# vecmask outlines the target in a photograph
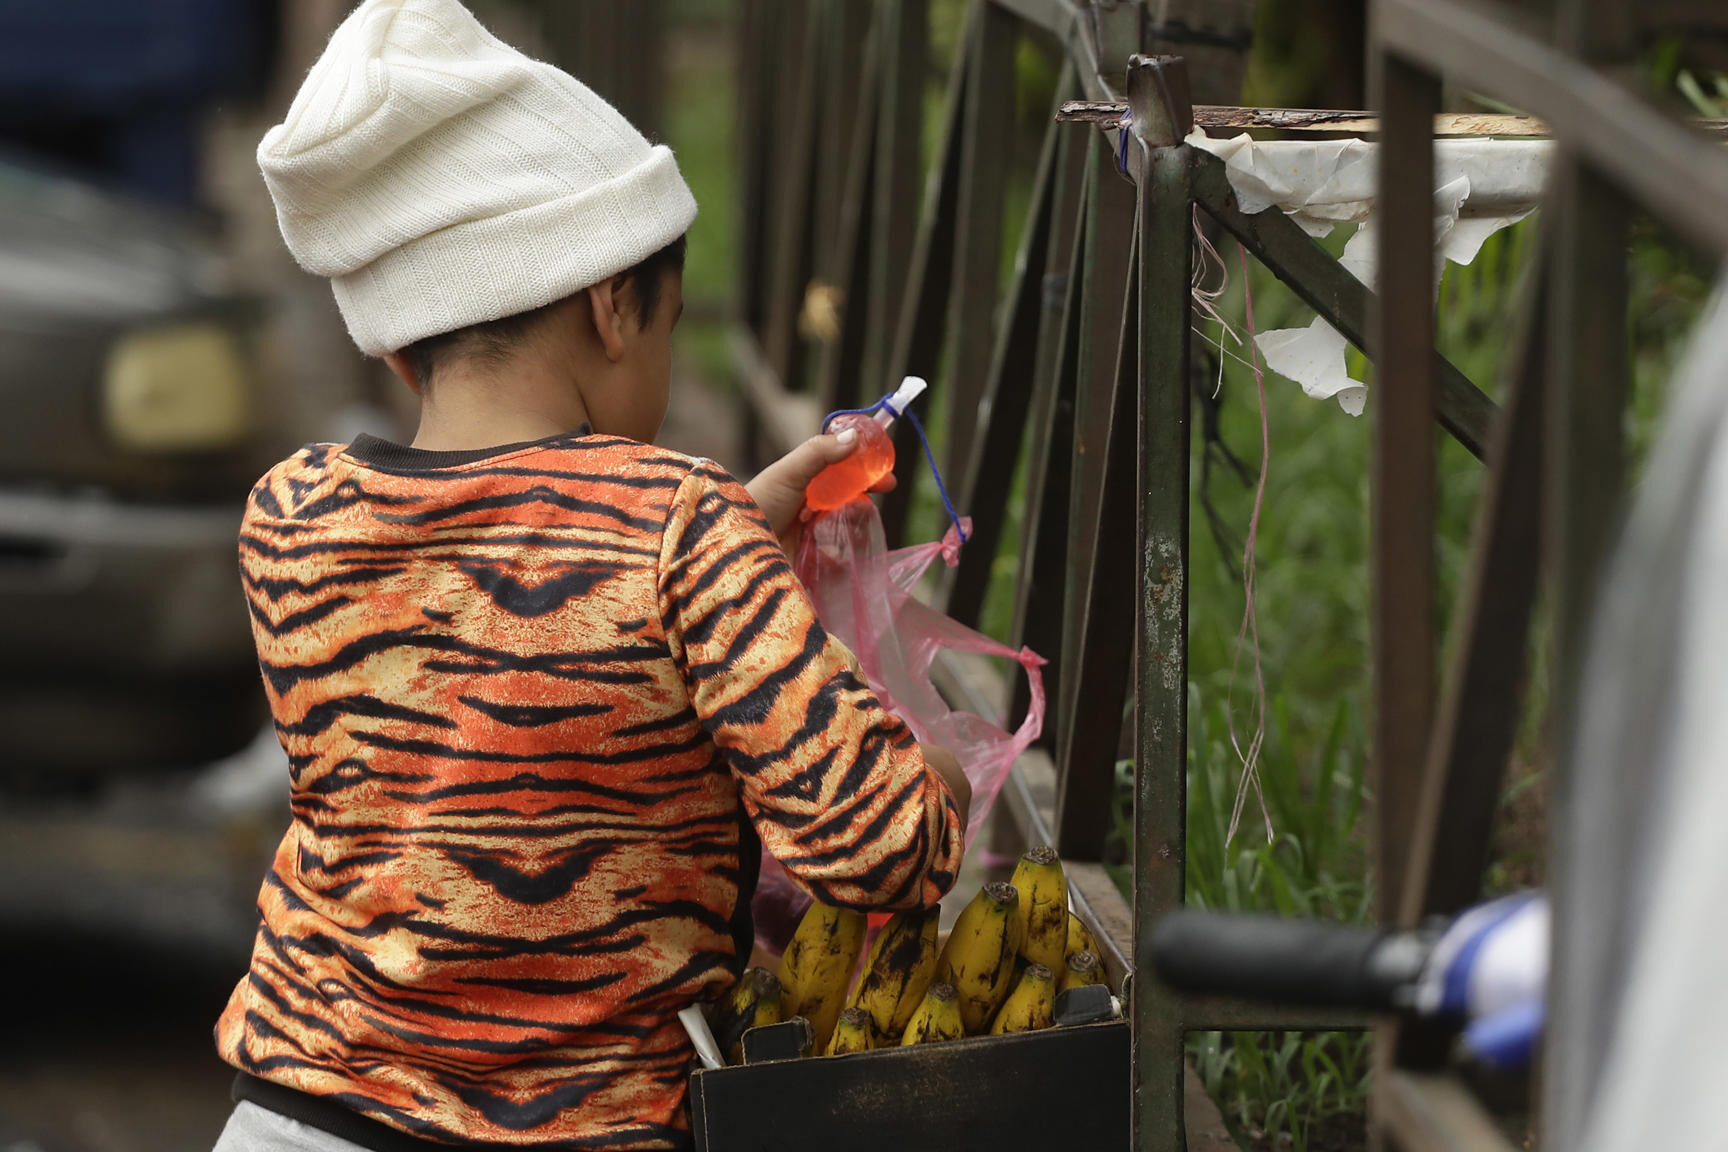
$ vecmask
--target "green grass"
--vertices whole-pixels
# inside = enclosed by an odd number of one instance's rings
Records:
[[[1278,836],[1268,843],[1250,806],[1234,843],[1226,839],[1238,778],[1223,698],[1209,699],[1191,685],[1189,807],[1187,853],[1189,902],[1201,907],[1275,912],[1279,915],[1347,922],[1366,920],[1374,899],[1366,861],[1366,788],[1361,711],[1351,702],[1339,701],[1322,745],[1304,749],[1293,731],[1286,695],[1275,700],[1260,763],[1267,809]],[[1242,1133],[1282,1133],[1302,1152],[1315,1126],[1338,1116],[1360,1116],[1365,1105],[1369,1039],[1362,1033],[1204,1033],[1188,1037],[1189,1058],[1229,1122]]]

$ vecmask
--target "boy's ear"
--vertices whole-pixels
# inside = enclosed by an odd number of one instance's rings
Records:
[[[390,352],[383,355],[383,360],[393,373],[400,379],[417,395],[422,394],[422,386],[414,369],[406,357],[399,352]]]
[[[625,318],[619,307],[620,301],[616,289],[620,280],[617,276],[587,288],[592,317],[597,335],[609,360],[615,363],[623,358],[625,351]]]

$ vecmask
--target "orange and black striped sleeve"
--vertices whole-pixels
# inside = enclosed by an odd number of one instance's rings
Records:
[[[820,625],[809,597],[750,495],[714,464],[703,462],[687,476],[674,497],[661,547],[659,583],[663,629],[690,691],[693,707],[740,783],[743,804],[766,848],[811,894],[828,903],[864,908],[898,909],[933,905],[952,884],[963,852],[961,819],[949,790],[925,760],[907,726],[885,710],[857,673],[852,655]]]

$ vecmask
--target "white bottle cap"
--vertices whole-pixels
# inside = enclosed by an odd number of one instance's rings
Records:
[[[907,407],[929,387],[926,380],[916,376],[907,376],[901,385],[886,403],[885,410],[877,414],[876,419],[885,426],[904,413]]]

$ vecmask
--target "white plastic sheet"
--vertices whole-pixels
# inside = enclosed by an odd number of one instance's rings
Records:
[[[1210,138],[1197,128],[1187,142],[1221,157],[1240,208],[1251,215],[1274,207],[1286,213],[1311,236],[1324,237],[1340,224],[1362,225],[1344,249],[1340,263],[1367,286],[1374,287],[1377,258],[1374,206],[1377,189],[1377,146],[1361,140],[1295,141],[1256,141],[1246,134],[1228,140]],[[1464,265],[1472,262],[1489,236],[1527,216],[1540,196],[1552,148],[1549,141],[1445,140],[1436,143],[1435,241],[1437,275],[1447,261]],[[1351,416],[1362,414],[1368,387],[1347,373],[1344,337],[1318,317],[1307,328],[1274,330],[1259,334],[1256,343],[1271,370],[1299,384],[1310,397],[1335,400]]]
[[[1559,963],[1547,1056],[1547,1146],[1593,1152],[1637,1149],[1728,1150],[1717,1091],[1728,1081],[1728,1001],[1721,975],[1728,942],[1722,887],[1728,868],[1728,598],[1728,303],[1726,276],[1676,383],[1664,426],[1605,582],[1582,683],[1559,849],[1555,909]]]

